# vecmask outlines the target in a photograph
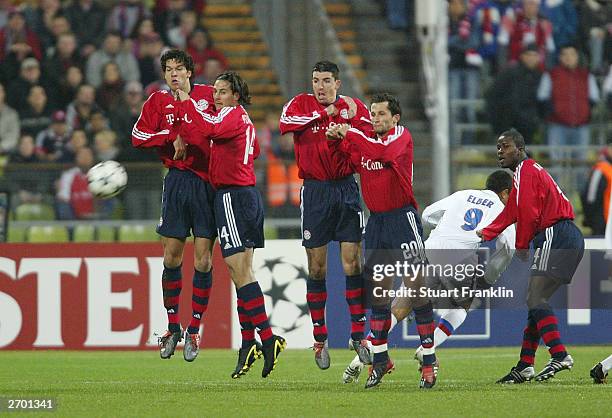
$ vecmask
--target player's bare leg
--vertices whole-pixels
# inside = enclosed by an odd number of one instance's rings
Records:
[[[357,353],[364,364],[371,364],[371,353],[366,340],[364,333],[366,318],[364,302],[365,298],[364,280],[361,265],[361,243],[351,242],[341,242],[340,246],[343,269],[346,277],[346,284],[345,297],[349,308],[351,320],[351,338],[350,345]]]
[[[179,301],[182,284],[182,276],[181,269],[185,240],[175,238],[163,237],[161,239],[164,251],[164,259],[163,263],[164,267],[162,277],[162,285],[164,306],[167,312],[168,322],[168,327],[166,331],[158,340],[161,359],[169,359],[174,353],[176,346],[182,339],[182,330],[179,321]]]
[[[207,238],[199,237],[194,238],[194,272],[192,284],[192,317],[188,328],[185,334],[185,343],[183,351],[184,359],[190,362],[196,359],[199,352],[200,338],[200,325],[203,315],[207,309],[212,283],[212,259],[214,244],[215,241]]]
[[[249,317],[252,325],[258,332],[261,340],[264,359],[264,365],[262,371],[262,377],[267,377],[277,364],[278,356],[286,347],[285,338],[272,334],[265,308],[264,296],[252,270],[253,248],[247,248],[244,252],[236,253],[224,259],[228,267],[239,298],[243,302],[244,312]],[[243,359],[243,347],[239,352],[238,364],[234,373],[241,375],[247,372],[257,356],[257,349],[253,350],[251,346]],[[248,358],[248,353],[254,358]]]
[[[315,248],[306,248],[308,263],[309,276],[307,282],[307,301],[313,325],[313,331],[314,341],[313,348],[315,352],[315,362],[320,369],[326,369],[330,367],[330,361],[329,352],[327,346],[327,329],[325,321],[325,306],[327,298],[326,283],[325,279],[326,277],[327,245]]]

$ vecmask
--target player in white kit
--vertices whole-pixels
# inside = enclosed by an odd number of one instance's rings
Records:
[[[481,239],[475,234],[476,228],[481,229],[491,223],[503,209],[512,187],[512,176],[504,170],[498,170],[489,175],[486,182],[486,190],[469,190],[459,191],[427,207],[422,214],[423,226],[434,227],[425,243],[426,254],[430,265],[451,265],[468,264],[477,265],[478,260],[477,252],[481,245]],[[515,233],[514,226],[510,226],[497,239],[493,253],[489,258],[480,285],[486,283],[493,284],[510,263],[513,254]],[[451,299],[452,306],[444,312],[434,333],[434,347],[440,346],[464,321],[473,298],[457,298]],[[442,277],[429,280],[429,288],[440,287],[449,290],[464,287],[475,288],[474,277],[466,277],[459,281],[456,277]],[[411,313],[410,298],[396,298],[392,305],[391,329]],[[357,355],[345,370],[342,378],[345,383],[355,382],[364,366]],[[420,360],[422,347],[415,352],[415,359]]]

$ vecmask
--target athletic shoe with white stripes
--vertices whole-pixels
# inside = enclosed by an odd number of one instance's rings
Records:
[[[560,360],[559,359],[551,358],[545,367],[535,378],[536,381],[544,381],[554,377],[558,372],[565,370],[571,370],[574,364],[573,358],[568,354],[566,357]]]
[[[535,375],[535,370],[531,365],[522,369],[516,368],[518,367],[513,367],[509,373],[503,377],[499,379],[496,383],[503,384],[520,384],[531,380]]]

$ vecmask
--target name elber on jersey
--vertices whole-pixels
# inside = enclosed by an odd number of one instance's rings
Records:
[[[467,200],[467,201],[471,203],[476,204],[483,205],[489,208],[493,207],[492,206],[495,202],[492,201],[488,199],[480,198],[476,197],[470,194]]]

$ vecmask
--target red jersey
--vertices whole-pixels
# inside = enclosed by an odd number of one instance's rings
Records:
[[[259,148],[256,138],[255,128],[243,106],[225,107],[214,116],[201,111],[196,107],[196,103],[193,99],[181,103],[181,109],[194,123],[201,135],[188,137],[188,142],[200,147],[211,141],[210,150],[210,162],[209,166],[210,182],[216,189],[231,186],[254,186],[256,182],[254,167],[254,160],[259,154]]]
[[[410,132],[404,127],[398,125],[385,134],[382,138],[371,138],[355,128],[349,129],[343,141],[328,141],[335,156],[339,156],[350,164],[352,168],[360,174],[362,194],[365,202],[369,209],[374,212],[385,212],[411,205],[417,209],[417,205],[413,192],[413,142]]]
[[[301,94],[295,97],[284,106],[280,121],[280,130],[282,134],[294,133],[295,155],[299,170],[299,177],[303,179],[330,180],[341,178],[353,174],[353,170],[346,164],[340,164],[336,161],[332,157],[325,134],[330,123],[348,123],[352,126],[368,134],[372,133],[372,128],[369,111],[361,101],[354,99],[357,106],[357,113],[353,118],[348,119],[348,106],[340,95],[335,104],[339,111],[337,115],[330,117],[325,110],[327,106],[320,104],[312,94]]]
[[[574,220],[574,212],[570,202],[547,171],[532,159],[526,159],[519,164],[514,174],[513,185],[508,202],[504,209],[490,225],[482,230],[483,238],[491,241],[510,225],[516,222],[516,249],[527,249],[530,242],[536,234],[564,219]]]
[[[185,142],[193,142],[192,137],[196,134],[192,127],[192,119],[184,113],[179,113],[179,102],[175,100],[171,93],[167,91],[161,90],[153,93],[145,102],[139,118],[133,128],[132,133],[132,146],[137,147],[155,147],[164,165],[169,168],[177,168],[183,170],[190,170],[206,181],[209,181],[208,169],[209,165],[210,147],[207,143],[200,147],[187,148],[187,155],[185,160],[172,160],[175,153],[173,143],[179,133]],[[191,90],[190,95],[200,110],[210,113],[214,113],[213,87],[196,83]]]

